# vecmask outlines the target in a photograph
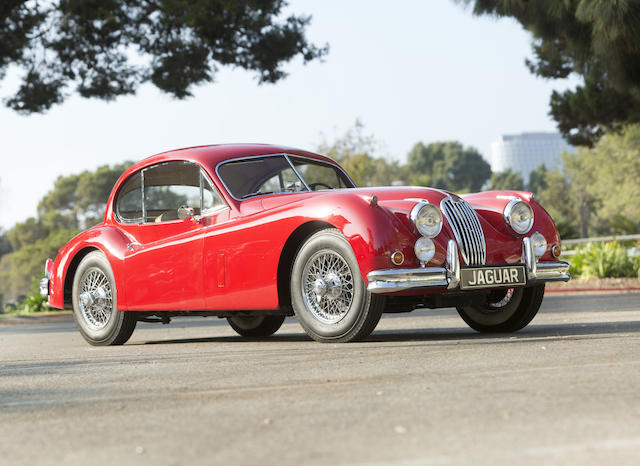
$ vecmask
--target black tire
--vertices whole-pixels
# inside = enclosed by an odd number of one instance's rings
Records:
[[[360,340],[368,337],[379,322],[385,303],[384,297],[370,293],[366,288],[361,276],[356,258],[349,244],[342,234],[337,229],[324,229],[310,236],[300,247],[295,258],[292,270],[290,287],[293,310],[300,324],[309,336],[318,342],[348,342]],[[316,293],[309,287],[320,280]],[[319,265],[326,266],[320,273]],[[326,285],[323,293],[321,283]]]
[[[508,296],[509,290],[496,291],[489,295],[488,302],[472,306],[457,307],[458,313],[471,328],[480,332],[497,333],[518,331],[530,323],[537,313],[543,300],[545,285],[539,284],[531,287],[511,289],[512,295]],[[497,300],[499,305],[491,304],[493,300]]]
[[[74,276],[72,294],[73,312],[75,320],[81,334],[88,343],[95,346],[121,345],[128,341],[136,326],[137,318],[131,311],[118,311],[117,304],[117,293],[115,281],[110,265],[104,254],[97,250],[88,254],[82,259]],[[86,294],[90,296],[82,296]]]
[[[239,335],[247,337],[264,337],[272,335],[280,328],[284,321],[285,317],[284,315],[266,315],[244,316],[239,315],[227,318],[229,324]]]

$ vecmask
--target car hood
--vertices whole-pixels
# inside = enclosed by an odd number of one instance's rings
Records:
[[[365,187],[361,188],[355,188],[317,191],[263,196],[242,202],[250,212],[258,209],[255,208],[269,209],[311,198],[315,199],[326,198],[330,203],[332,198],[341,198],[347,195],[356,196],[370,203],[375,195],[378,204],[394,211],[399,210],[410,211],[418,201],[425,200],[438,205],[443,198],[455,195],[446,191],[432,188],[418,187]]]

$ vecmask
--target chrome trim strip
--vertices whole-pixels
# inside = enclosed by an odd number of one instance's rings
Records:
[[[41,296],[46,297],[49,295],[49,279],[47,278],[42,278],[39,283],[39,292]]]
[[[367,289],[373,293],[380,293],[401,291],[410,289],[423,288],[445,287],[448,285],[447,274],[447,270],[442,267],[428,267],[430,268],[407,269],[397,269],[379,270],[370,272],[367,277],[369,283]]]
[[[457,246],[455,240],[449,240],[447,248],[446,263],[447,273],[449,280],[448,289],[452,289],[458,287],[460,282],[460,266]]]
[[[285,152],[284,157],[300,180],[304,185],[308,192],[312,190],[299,172],[294,165],[287,154]]]
[[[200,174],[201,208],[201,217],[202,216],[203,187],[202,178],[207,181],[213,190],[218,194],[225,205],[224,208],[229,208],[228,203],[219,191],[217,187],[212,181],[209,175],[199,163],[186,160],[170,160],[145,167],[131,174],[121,185],[119,190],[126,184],[129,179],[136,175],[140,175],[142,206],[142,217],[141,221],[134,219],[132,221],[128,221],[120,216],[118,209],[119,191],[114,198],[113,209],[115,221],[120,224],[139,224],[152,223],[150,222],[146,222],[146,217],[144,173],[148,169],[172,163],[182,163],[195,165],[199,170]]]
[[[569,272],[569,264],[566,262],[560,261],[558,262],[547,262],[537,263],[536,281],[540,282],[557,281],[562,281],[566,282],[570,280],[571,276]]]
[[[532,241],[529,237],[525,237],[523,240],[522,262],[526,265],[529,279],[533,279],[536,277],[537,265],[535,254]]]
[[[459,247],[464,262],[468,265],[484,265],[486,262],[486,243],[484,237],[484,233],[478,217],[475,211],[466,200],[460,198],[460,202],[455,200],[450,196],[441,200],[440,205],[440,209],[447,220],[453,232]]]

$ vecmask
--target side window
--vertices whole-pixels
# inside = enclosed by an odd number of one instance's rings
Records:
[[[206,215],[208,213],[216,210],[223,207],[226,207],[226,204],[216,189],[212,187],[210,183],[206,177],[202,173],[200,174],[202,186],[203,201],[202,206],[202,215]]]
[[[117,215],[123,222],[132,223],[141,222],[143,217],[142,204],[141,173],[139,172],[130,177],[123,185],[118,194],[118,197],[116,203],[116,211]]]
[[[144,170],[144,208],[146,222],[162,222],[179,220],[186,210],[180,208],[192,208],[197,216],[201,213],[200,169],[197,165],[186,162],[168,162]],[[182,214],[179,216],[179,208]]]

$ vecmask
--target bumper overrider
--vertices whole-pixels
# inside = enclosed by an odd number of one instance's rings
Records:
[[[368,283],[368,290],[373,293],[386,293],[417,289],[443,289],[452,290],[460,288],[461,280],[461,270],[458,253],[458,248],[455,240],[449,240],[447,250],[446,262],[444,267],[426,267],[407,269],[396,269],[376,270],[371,272],[367,275]],[[525,285],[555,281],[566,281],[570,280],[569,264],[563,261],[545,262],[537,262],[531,241],[528,237],[523,239],[522,264],[507,264],[512,266],[521,265],[526,270]],[[483,288],[501,287],[508,286],[508,280],[496,282],[494,287],[488,284]]]

